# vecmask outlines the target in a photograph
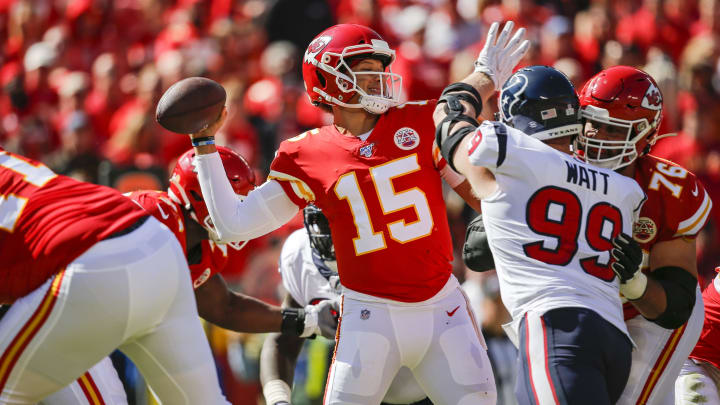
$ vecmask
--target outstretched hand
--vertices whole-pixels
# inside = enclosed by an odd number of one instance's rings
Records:
[[[475,72],[482,72],[488,75],[493,81],[496,90],[500,90],[505,82],[511,75],[515,67],[527,52],[531,43],[524,38],[525,34],[525,28],[519,28],[511,38],[510,36],[515,24],[511,21],[506,22],[502,31],[498,38],[497,34],[499,27],[499,23],[493,23],[489,29],[485,44],[478,57],[475,63]]]

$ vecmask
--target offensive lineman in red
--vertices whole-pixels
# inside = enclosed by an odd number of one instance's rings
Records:
[[[303,57],[303,76],[310,101],[333,113],[335,124],[306,132],[282,143],[272,164],[269,180],[240,201],[234,196],[223,174],[212,136],[223,120],[191,137],[197,152],[199,178],[214,225],[221,240],[245,240],[265,234],[286,222],[308,203],[314,202],[329,219],[341,283],[345,288],[336,351],[326,387],[325,404],[379,404],[400,366],[407,366],[434,403],[494,404],[496,395],[492,372],[483,341],[466,300],[451,272],[452,251],[441,184],[442,177],[476,209],[480,204],[471,196],[469,184],[446,165],[433,145],[435,129],[432,116],[437,101],[400,103],[401,77],[390,70],[396,54],[378,34],[363,25],[340,24],[321,32],[309,45]],[[496,56],[508,43],[513,24],[505,25],[504,42],[491,45]],[[509,76],[519,58],[497,73],[500,81]],[[519,30],[512,43],[516,46],[525,30]]]
[[[42,164],[0,149],[0,257],[4,261],[0,271],[0,304],[12,304],[0,321],[0,403],[36,403],[49,394],[67,385],[117,347],[134,361],[151,387],[164,402],[176,404],[227,404],[220,390],[210,349],[199,321],[191,288],[188,268],[179,245],[170,231],[117,191],[101,186],[80,182],[54,173]]]
[[[621,248],[629,253],[617,259],[643,271],[627,282],[635,285],[636,294],[624,297],[631,300],[643,299],[637,310],[629,303],[625,304],[625,317],[629,332],[636,344],[630,377],[618,404],[663,404],[672,400],[672,388],[680,370],[699,337],[703,324],[703,302],[697,281],[696,236],[708,220],[712,203],[706,191],[695,175],[674,163],[648,154],[652,145],[661,137],[656,133],[662,114],[662,95],[654,80],[644,72],[628,66],[616,66],[602,71],[588,81],[579,95],[586,130],[576,139],[575,148],[576,156],[596,165],[613,169],[636,180],[648,196],[632,235],[639,246],[630,241]],[[645,277],[656,279],[663,288],[652,288]]]
[[[284,310],[251,297],[231,291],[220,274],[234,255],[238,255],[244,244],[220,244],[213,241],[214,232],[195,172],[194,160],[195,154],[192,148],[179,158],[171,177],[169,190],[165,192],[149,190],[137,191],[127,194],[130,199],[170,229],[180,243],[188,263],[197,302],[199,316],[212,323],[233,331],[251,333],[274,332],[285,332],[295,336],[306,337],[316,333],[331,339],[334,335],[337,323],[331,312],[338,308],[330,301],[297,309]],[[110,403],[114,403],[112,399],[122,397],[127,402],[122,386],[110,361],[103,361],[92,368],[75,383],[43,400],[44,405],[70,405],[89,401],[94,396]],[[218,146],[224,169],[235,193],[242,197],[255,187],[255,177],[253,171],[241,156],[228,148]]]

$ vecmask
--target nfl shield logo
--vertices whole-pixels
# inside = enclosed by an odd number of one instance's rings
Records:
[[[369,158],[372,156],[374,148],[374,143],[370,143],[370,144],[363,146],[359,149],[359,154],[364,157]]]
[[[360,316],[362,320],[366,320],[369,319],[370,315],[370,311],[366,309],[362,309],[361,312]]]

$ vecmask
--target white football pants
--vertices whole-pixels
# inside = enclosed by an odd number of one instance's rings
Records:
[[[77,380],[69,385],[45,398],[40,403],[40,405],[95,405],[101,403],[105,405],[127,405],[128,401],[124,388],[114,367],[110,358],[106,357],[86,372]]]
[[[483,338],[476,324],[472,310],[456,279],[452,275],[445,287],[431,299],[417,303],[404,303],[376,298],[350,291],[344,294],[341,319],[337,335],[336,349],[328,378],[324,403],[352,405],[379,404],[383,399],[391,383],[402,366],[409,368],[420,386],[435,405],[472,405],[495,404],[497,395],[493,374]]]
[[[99,242],[33,292],[15,302],[0,322],[0,404],[33,404],[75,380],[118,347],[134,362],[156,395],[166,404],[228,404],[221,393],[211,352],[198,317],[188,267],[180,246],[172,232],[153,218],[149,218],[141,227],[126,235]]]
[[[665,329],[639,315],[626,321],[629,332],[637,347],[632,354],[632,363],[630,377],[620,399],[616,404],[623,405],[663,405],[672,404],[674,399],[673,389],[677,378],[684,363],[695,346],[701,334],[704,321],[704,306],[699,285],[696,290],[696,302],[690,318],[686,324],[679,328],[674,330]]]

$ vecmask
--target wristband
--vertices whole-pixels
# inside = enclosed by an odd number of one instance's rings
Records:
[[[265,398],[268,405],[273,405],[283,403],[290,403],[291,397],[291,389],[285,381],[279,379],[275,379],[267,382],[263,386],[263,394]]]
[[[282,316],[281,333],[290,335],[299,336],[303,334],[305,327],[305,311],[301,308],[283,308],[281,311]]]
[[[209,137],[204,137],[192,138],[191,141],[193,147],[195,147],[207,145],[214,145],[215,143],[215,138],[212,136],[207,136]]]

